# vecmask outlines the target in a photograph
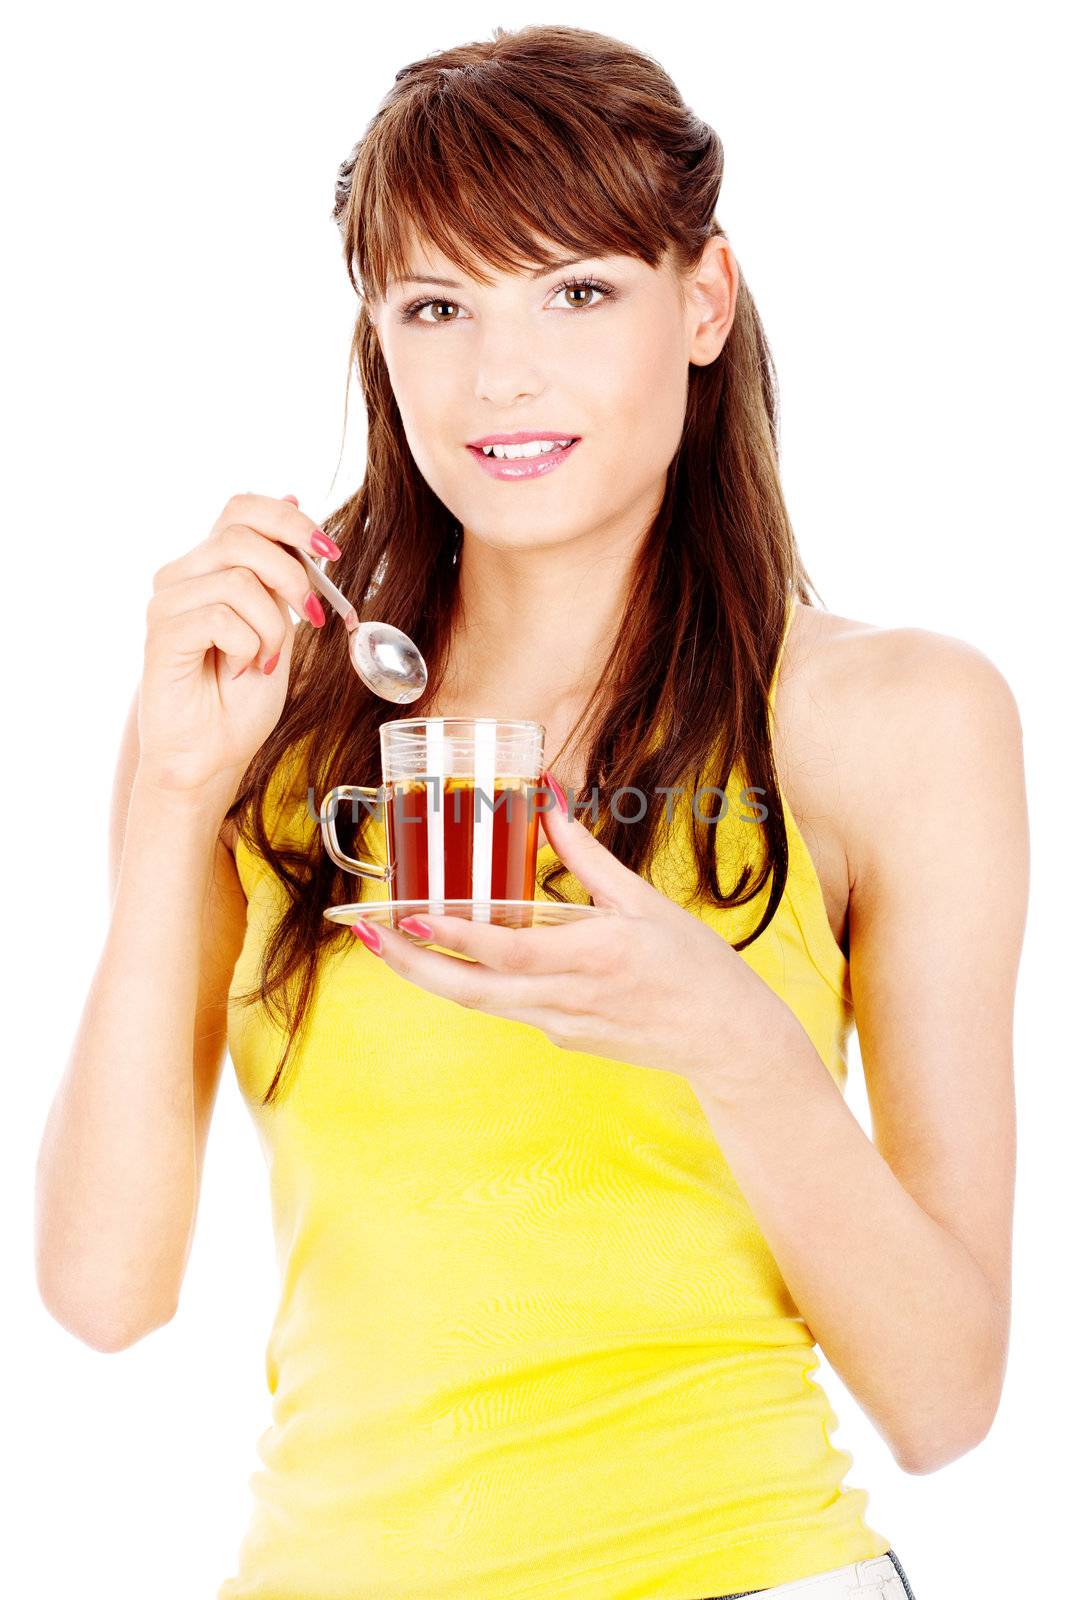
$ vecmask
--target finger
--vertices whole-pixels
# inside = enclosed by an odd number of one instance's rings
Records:
[[[312,519],[289,499],[280,499],[248,493],[235,495],[227,502],[211,531],[211,537],[229,525],[249,525],[272,540],[302,548],[315,557],[325,556],[336,561],[341,553],[340,548]]]
[[[401,919],[399,926],[423,945],[437,944],[464,955],[498,972],[532,976],[577,971],[587,972],[599,969],[599,956],[613,943],[616,930],[605,925],[618,919],[595,917],[569,924],[528,928],[510,928],[453,915],[420,912],[417,916]],[[427,937],[418,926],[431,929]]]
[[[217,532],[175,561],[167,564],[154,575],[154,593],[160,593],[193,577],[244,567],[255,573],[263,586],[274,593],[300,617],[308,616],[307,602],[311,592],[308,578],[301,561],[284,546],[262,536],[257,529],[247,525],[232,524]],[[314,615],[322,615],[313,607]]]
[[[250,528],[261,537],[264,544],[272,544],[282,551],[287,545],[303,550],[310,556],[337,559],[341,552],[333,540],[293,503],[293,497],[281,500],[249,494],[231,496],[216,520],[204,544],[160,568],[154,579],[154,587],[158,588],[215,563],[213,551],[205,557],[204,550],[232,527]],[[288,555],[297,584],[303,578],[306,593],[306,575],[300,562]],[[283,582],[272,585],[281,593],[288,593]],[[300,600],[292,607],[299,614],[304,614]]]
[[[260,667],[281,651],[292,632],[292,625],[284,606],[249,568],[235,567],[185,580],[153,595],[148,606],[149,627],[153,627],[183,613],[221,605],[228,607],[247,623],[259,639],[253,655],[244,657],[243,664],[247,666],[255,661]]]
[[[256,658],[261,649],[261,642],[256,630],[226,604],[216,603],[186,611],[164,620],[157,632],[157,638],[166,638],[168,651],[179,659],[183,656],[199,665],[208,649],[213,646],[225,657],[235,676]]]
[[[538,975],[504,974],[470,960],[458,960],[417,945],[396,930],[375,924],[373,932],[381,936],[381,948],[377,955],[399,975],[433,993],[462,1005],[522,1021],[526,1012],[540,1009],[551,1010],[559,978]],[[355,935],[358,925],[354,923],[352,928]]]

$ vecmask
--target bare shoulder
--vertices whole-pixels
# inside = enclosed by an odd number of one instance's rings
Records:
[[[987,655],[965,640],[918,627],[885,628],[800,604],[788,642],[781,675],[783,690],[789,678],[805,692],[814,691],[831,715],[870,728],[870,713],[892,710],[903,720],[938,703],[959,710],[961,701],[999,704],[1002,709],[1018,715],[1012,691],[1001,671]],[[861,719],[853,716],[857,709],[867,710],[868,716]]]
[[[962,784],[990,784],[1000,764],[1020,759],[1022,734],[1019,709],[1005,675],[985,653],[965,640],[918,627],[884,628],[808,606],[799,606],[783,659],[779,692],[785,723],[801,758],[798,767],[818,794],[817,805],[833,810],[854,882],[856,866],[871,844],[869,836],[902,784],[920,784],[939,772]]]

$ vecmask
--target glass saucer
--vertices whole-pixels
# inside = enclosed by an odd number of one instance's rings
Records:
[[[406,899],[408,900],[359,902],[328,907],[323,914],[327,919],[350,926],[359,918],[378,924],[395,928],[401,918],[413,915],[447,915],[509,927],[527,927],[557,925],[592,917],[618,914],[605,907],[547,900],[516,900],[496,899],[477,901],[466,899]]]

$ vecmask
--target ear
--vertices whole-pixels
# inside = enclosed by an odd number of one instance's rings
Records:
[[[734,321],[739,275],[736,259],[725,235],[719,234],[708,240],[700,262],[686,277],[686,295],[690,334],[689,362],[696,365],[708,365],[719,356]]]

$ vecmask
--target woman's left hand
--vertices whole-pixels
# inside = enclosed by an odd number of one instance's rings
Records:
[[[553,926],[514,929],[439,913],[404,918],[400,924],[412,938],[387,927],[356,922],[352,929],[399,975],[457,1004],[539,1027],[558,1047],[693,1076],[740,1065],[736,1051],[748,1058],[768,1029],[779,1024],[784,1004],[723,937],[620,862],[568,811],[554,805],[541,815],[546,834],[559,859],[587,889],[594,904],[617,914]],[[471,959],[459,961],[414,942],[416,937]]]

